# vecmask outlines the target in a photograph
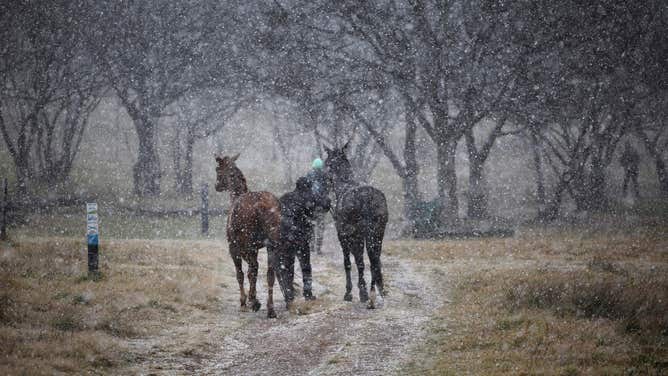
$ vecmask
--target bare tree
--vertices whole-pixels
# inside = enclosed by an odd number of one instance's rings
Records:
[[[174,184],[176,192],[186,194],[193,194],[193,157],[196,145],[200,141],[220,133],[229,121],[248,100],[240,90],[210,90],[190,93],[180,100],[167,108],[165,116],[172,119],[173,131],[173,138],[170,145],[175,178]]]
[[[438,189],[440,201],[444,208],[444,219],[451,220],[456,219],[459,205],[454,160],[456,145],[465,133],[491,112],[504,95],[511,78],[511,70],[501,68],[507,63],[509,51],[504,50],[499,43],[508,12],[498,7],[487,11],[484,26],[474,27],[473,21],[467,25],[461,21],[468,11],[481,14],[482,5],[493,6],[492,2],[467,6],[457,2],[405,1],[392,1],[376,3],[349,1],[304,4],[291,8],[301,26],[319,36],[318,49],[338,65],[346,67],[345,76],[359,79],[355,82],[338,79],[345,89],[340,94],[351,95],[380,89],[379,85],[390,85],[400,96],[411,119],[425,130],[434,143],[437,151]],[[498,66],[493,77],[484,74],[493,59]]]
[[[507,114],[501,113],[497,119],[493,119],[494,124],[491,130],[484,130],[486,134],[478,136],[481,140],[476,140],[474,133],[474,128],[469,129],[465,134],[465,139],[469,162],[469,179],[467,211],[467,216],[470,218],[479,219],[488,217],[488,209],[487,188],[484,173],[484,166],[496,141],[500,137],[518,133],[518,129],[512,130],[503,130],[507,125]]]
[[[659,62],[664,54],[658,42],[665,23],[665,8],[658,2],[650,2],[644,5],[613,1],[611,2],[573,3],[569,6],[543,4],[534,8],[533,16],[526,20],[548,20],[553,27],[548,29],[543,21],[529,26],[530,30],[555,30],[551,35],[540,33],[536,38],[536,43],[553,46],[549,49],[531,50],[530,58],[534,60],[522,68],[519,84],[523,97],[523,110],[513,112],[515,117],[519,112],[528,125],[528,133],[536,149],[542,150],[541,158],[534,157],[538,169],[542,161],[546,162],[555,178],[555,184],[541,216],[552,219],[558,214],[564,195],[570,195],[579,210],[599,210],[607,207],[606,180],[606,169],[610,164],[620,139],[629,132],[635,119],[649,120],[647,116],[637,117],[651,98],[660,98],[666,94],[655,82],[665,76]],[[635,19],[631,24],[627,19]]]
[[[157,142],[160,119],[169,107],[195,91],[231,85],[234,78],[241,77],[240,66],[242,60],[232,56],[240,50],[235,47],[233,37],[238,30],[234,25],[232,16],[222,4],[192,0],[175,3],[152,1],[135,1],[103,4],[90,14],[91,30],[88,46],[105,73],[108,84],[114,91],[127,111],[134,124],[138,137],[138,159],[133,170],[135,193],[142,196],[159,194],[161,173]]]
[[[668,106],[668,96],[661,98],[652,98],[638,107],[640,113],[630,114],[629,122],[635,135],[640,139],[648,154],[653,160],[659,184],[659,188],[664,196],[668,197],[668,172],[666,166],[668,158],[668,127],[665,123],[666,113]]]
[[[1,19],[5,42],[0,61],[0,132],[14,162],[19,193],[26,193],[30,182],[37,181],[52,186],[61,183],[69,177],[75,159],[90,115],[99,103],[101,91],[94,66],[84,53],[83,44],[84,27],[72,21],[81,18],[83,5],[76,2],[55,2],[45,3],[25,2],[3,7]]]

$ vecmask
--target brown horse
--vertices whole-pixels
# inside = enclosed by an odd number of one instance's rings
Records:
[[[248,296],[250,306],[253,311],[257,311],[262,307],[256,297],[256,284],[258,272],[258,250],[263,247],[267,247],[268,257],[267,282],[268,282],[267,315],[271,318],[277,317],[273,305],[273,287],[275,279],[275,272],[274,265],[275,253],[274,249],[279,242],[280,210],[280,204],[276,197],[268,192],[250,192],[247,187],[245,178],[235,163],[240,154],[230,157],[215,157],[218,164],[216,189],[218,192],[229,191],[231,203],[228,216],[227,229],[227,236],[230,254],[234,263],[240,291],[240,302],[243,310],[246,306],[246,295],[244,289],[244,276],[242,268],[242,258],[248,265],[248,277],[250,286]]]

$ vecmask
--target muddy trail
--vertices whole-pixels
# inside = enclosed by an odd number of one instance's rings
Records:
[[[350,374],[383,375],[396,373],[409,359],[428,331],[428,320],[449,301],[447,264],[437,268],[419,264],[411,260],[384,255],[382,260],[388,293],[384,299],[378,301],[378,308],[371,310],[360,302],[356,285],[357,271],[353,262],[353,302],[343,302],[345,281],[340,248],[330,231],[321,255],[312,255],[315,302],[307,302],[299,298],[300,313],[294,314],[286,311],[280,290],[275,289],[275,303],[279,319],[266,319],[266,254],[262,251],[260,273],[258,280],[258,296],[263,305],[259,312],[241,311],[238,305],[238,289],[227,250],[222,248],[224,264],[216,269],[221,281],[221,297],[218,312],[205,311],[156,336],[132,341],[129,346],[133,357],[130,372],[150,374],[294,375],[299,374],[326,375],[346,375]],[[370,275],[366,258],[365,278],[369,285]],[[297,271],[295,281],[301,281],[301,273]]]

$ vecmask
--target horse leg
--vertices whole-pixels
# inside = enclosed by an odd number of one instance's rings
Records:
[[[363,302],[367,302],[368,298],[368,294],[364,277],[364,243],[363,239],[358,237],[354,237],[349,243],[352,255],[353,254],[358,271],[358,285],[360,301]]]
[[[294,251],[291,245],[286,242],[279,245],[275,258],[275,272],[286,303],[286,307],[290,312],[293,308],[294,294],[294,289],[293,285],[294,277],[294,260],[295,256]]]
[[[249,250],[249,256],[247,261],[249,266],[248,268],[249,290],[249,300],[250,306],[253,311],[257,311],[260,309],[261,305],[257,299],[256,294],[256,285],[258,273],[259,268],[257,258],[257,250]]]
[[[370,298],[367,304],[367,309],[375,309],[376,293],[376,286],[378,285],[377,272],[376,274],[377,266],[377,261],[373,255],[371,243],[367,234],[365,237],[365,243],[370,263],[371,278],[370,293]],[[379,285],[379,293],[382,289]]]
[[[276,256],[274,250],[267,249],[268,254],[267,277],[268,290],[267,305],[267,318],[277,318],[274,308],[273,301],[273,288],[275,280],[275,272]]]
[[[246,295],[244,289],[244,276],[242,266],[242,259],[238,250],[238,249],[231,248],[230,251],[235,267],[237,280],[239,285],[240,295],[240,305],[242,309],[246,307]]]
[[[382,298],[384,293],[383,287],[383,283],[381,271],[381,265],[380,256],[377,251],[372,248],[368,242],[367,245],[367,250],[370,262],[371,276],[371,290],[370,299],[367,306],[368,309],[375,309],[376,291],[376,286],[378,289],[378,293]]]
[[[316,218],[315,223],[313,227],[313,239],[312,250],[313,248],[318,255],[322,254],[322,246],[324,237],[325,223],[325,214],[319,214]]]
[[[344,267],[346,278],[346,291],[344,297],[344,301],[352,301],[352,292],[351,269],[350,252],[346,245],[342,241],[342,245],[344,260]]]
[[[312,293],[312,271],[310,261],[310,247],[308,241],[304,241],[299,243],[297,254],[301,268],[303,280],[303,295],[306,300],[315,300],[316,298]]]
[[[372,278],[372,290],[376,287],[378,287],[378,292],[382,298],[385,294],[382,272],[381,256],[382,248],[382,244],[384,233],[384,223],[375,228],[371,228],[365,239],[368,256],[370,261],[370,265]]]

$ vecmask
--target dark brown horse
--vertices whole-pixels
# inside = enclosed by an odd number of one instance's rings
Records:
[[[346,275],[346,292],[343,300],[352,301],[352,288],[350,254],[354,257],[359,276],[358,285],[360,301],[365,302],[369,300],[368,308],[374,308],[375,288],[377,287],[380,295],[384,296],[384,289],[380,258],[382,249],[382,244],[388,217],[388,212],[385,195],[379,190],[367,185],[362,185],[354,181],[351,164],[345,155],[348,143],[342,148],[332,150],[326,147],[327,157],[325,164],[325,170],[331,180],[336,198],[334,217],[339,241],[341,245],[344,257],[344,267]],[[366,288],[366,283],[364,277],[364,252],[365,246],[370,261],[372,298],[370,301]]]
[[[244,289],[244,276],[242,268],[242,259],[248,264],[248,277],[250,285],[248,295],[250,307],[253,311],[258,311],[261,306],[256,296],[256,283],[258,272],[258,249],[267,247],[268,257],[267,280],[268,284],[267,315],[271,318],[276,317],[273,304],[273,287],[275,279],[274,261],[275,257],[275,249],[279,240],[280,212],[280,204],[276,197],[268,192],[250,192],[247,187],[245,178],[235,163],[239,154],[232,157],[215,157],[218,164],[216,190],[220,192],[225,191],[230,191],[230,206],[227,225],[227,236],[230,254],[234,263],[240,291],[240,301],[242,309],[246,307],[246,295]]]

